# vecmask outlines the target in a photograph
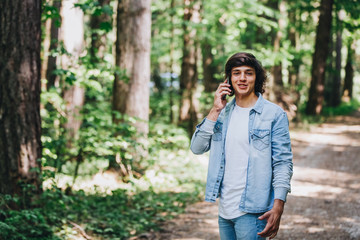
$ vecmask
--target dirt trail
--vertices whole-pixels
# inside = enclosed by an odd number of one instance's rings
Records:
[[[360,111],[350,117],[339,117],[317,127],[313,127],[308,131],[292,130],[291,134],[294,156],[294,173],[292,181],[292,192],[288,198],[277,239],[287,240],[292,239],[309,239],[320,240],[337,239],[341,240],[350,239],[360,239]],[[164,225],[161,232],[151,238],[155,239],[194,240],[202,239],[211,240],[218,239],[217,210],[217,205],[201,202],[188,207],[185,213]]]

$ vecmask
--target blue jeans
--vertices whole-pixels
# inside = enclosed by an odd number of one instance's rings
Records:
[[[263,230],[267,222],[266,219],[262,220],[257,219],[263,214],[248,214],[250,213],[244,215],[237,218],[231,219],[225,219],[219,216],[219,221],[218,219],[220,235],[221,240],[250,240],[267,239],[256,234]]]

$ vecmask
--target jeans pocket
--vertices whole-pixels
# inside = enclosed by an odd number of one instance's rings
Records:
[[[256,219],[256,223],[257,233],[262,232],[264,230],[267,223],[267,220],[265,219],[261,220],[257,218],[259,217],[264,214],[259,214]],[[258,235],[257,239],[265,239],[267,238],[263,238],[259,236]]]
[[[270,130],[262,129],[253,129],[251,137],[253,144],[253,145],[256,149],[260,151],[265,149],[265,148],[269,147],[270,143]]]

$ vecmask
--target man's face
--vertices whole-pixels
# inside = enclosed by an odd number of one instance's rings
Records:
[[[239,96],[243,97],[248,96],[255,92],[255,85],[256,73],[254,68],[249,66],[243,65],[245,66],[234,67],[231,71],[231,77],[232,85],[234,89],[235,96]]]

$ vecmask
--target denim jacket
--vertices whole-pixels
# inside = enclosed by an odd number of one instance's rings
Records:
[[[249,116],[249,140],[250,146],[246,185],[243,193],[241,197],[239,209],[244,212],[251,213],[262,213],[270,210],[273,206],[274,199],[280,199],[286,202],[286,197],[290,189],[290,181],[292,176],[293,170],[291,145],[289,133],[289,124],[286,113],[278,106],[264,99],[260,93],[256,93],[258,97],[257,101],[250,111]],[[211,121],[205,118],[196,128],[191,141],[191,149],[194,154],[201,154],[210,150],[210,157],[209,162],[205,197],[205,201],[214,202],[219,195],[221,185],[224,174],[225,164],[225,147],[226,135],[230,117],[235,105],[235,99],[232,100],[221,112],[215,124]]]

